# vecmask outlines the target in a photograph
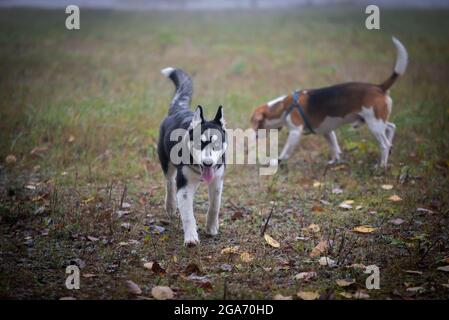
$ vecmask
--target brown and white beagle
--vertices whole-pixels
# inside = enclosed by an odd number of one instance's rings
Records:
[[[396,126],[388,121],[392,110],[392,100],[389,95],[389,89],[406,69],[408,61],[408,55],[406,49],[399,40],[394,37],[392,39],[397,51],[397,58],[393,72],[389,78],[380,85],[355,82],[345,83],[323,88],[302,90],[292,94],[279,97],[256,108],[253,113],[251,119],[252,128],[257,132],[258,129],[274,129],[287,126],[289,133],[285,146],[276,162],[288,159],[292,154],[299,142],[302,133],[308,133],[313,132],[323,134],[330,146],[331,158],[330,164],[339,161],[341,152],[334,130],[344,124],[351,123],[356,126],[365,122],[377,141],[381,150],[380,165],[386,168]]]

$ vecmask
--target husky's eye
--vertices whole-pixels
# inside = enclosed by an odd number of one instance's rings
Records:
[[[214,150],[218,150],[222,148],[222,142],[220,140],[216,140],[216,141],[212,143],[213,147]]]

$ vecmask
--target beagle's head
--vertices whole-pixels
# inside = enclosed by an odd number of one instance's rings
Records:
[[[261,106],[257,107],[254,111],[251,117],[251,125],[252,129],[256,132],[256,135],[259,129],[265,129],[264,125],[265,119],[266,104]]]
[[[253,112],[251,119],[251,125],[252,129],[256,131],[256,137],[259,129],[276,129],[280,130],[285,124],[285,105],[286,96],[282,96],[271,101],[256,108]]]

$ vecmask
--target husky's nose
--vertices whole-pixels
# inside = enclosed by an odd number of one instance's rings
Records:
[[[203,162],[203,166],[209,167],[213,165],[213,160],[211,159],[204,159]]]

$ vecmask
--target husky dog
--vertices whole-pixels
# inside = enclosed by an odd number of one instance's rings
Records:
[[[176,89],[167,116],[161,124],[158,145],[158,155],[166,180],[166,190],[165,207],[168,214],[171,218],[179,207],[184,233],[184,245],[189,246],[194,246],[198,244],[199,240],[193,208],[193,200],[195,192],[201,181],[206,182],[208,186],[209,202],[206,225],[206,233],[213,236],[218,233],[219,225],[219,211],[221,203],[225,165],[226,135],[222,106],[219,107],[215,117],[211,122],[204,119],[202,107],[198,106],[194,112],[189,109],[193,92],[193,85],[190,77],[184,70],[169,67],[161,70],[161,73],[172,80]]]

